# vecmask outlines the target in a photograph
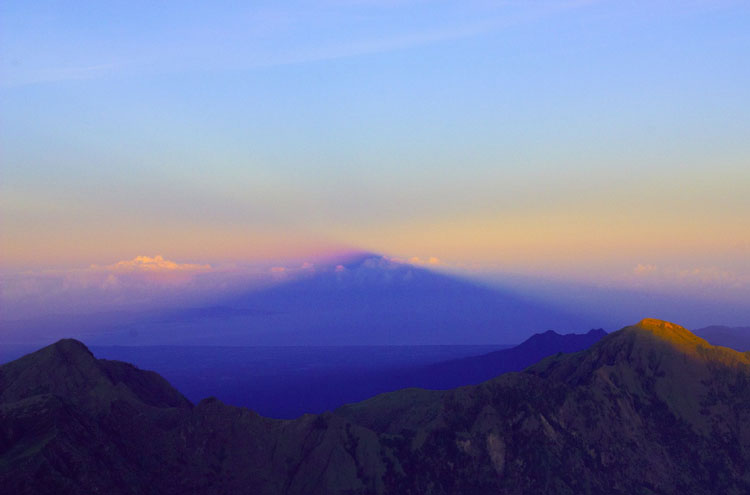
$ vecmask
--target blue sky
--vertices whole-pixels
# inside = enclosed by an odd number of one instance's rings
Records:
[[[624,283],[638,275],[660,273],[654,284],[680,285],[684,273],[708,274],[713,283],[748,288],[750,249],[750,8],[744,2],[634,2],[590,1],[492,2],[364,1],[316,2],[4,2],[0,9],[0,123],[2,264],[9,267],[85,266],[160,254],[184,262],[297,256],[342,246],[371,250],[399,257],[438,257],[451,267],[563,276]]]

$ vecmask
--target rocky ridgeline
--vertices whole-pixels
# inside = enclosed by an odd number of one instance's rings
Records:
[[[540,494],[621,493],[750,494],[750,354],[712,346],[678,325],[657,320],[645,320],[604,337],[587,350],[549,357],[519,373],[508,373],[481,384],[447,391],[409,389],[382,395],[320,415],[307,415],[294,420],[272,420],[209,398],[193,406],[158,375],[121,362],[98,360],[80,342],[64,340],[0,367],[0,482],[7,493],[209,494],[218,493],[284,494],[383,493],[404,494],[531,493]]]

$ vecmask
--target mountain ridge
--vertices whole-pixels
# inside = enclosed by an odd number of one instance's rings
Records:
[[[580,351],[596,343],[608,333],[601,329],[592,329],[586,333],[580,334],[575,333],[561,334],[551,330],[533,335],[516,346],[481,355],[465,357],[431,364],[415,371],[411,386],[433,389],[447,389],[461,386],[478,384],[501,374],[521,370],[550,355]]]
[[[261,494],[386,493],[443,494],[476,493],[579,493],[742,494],[750,488],[750,355],[713,347],[681,328],[642,322],[605,336],[587,350],[550,356],[521,372],[507,373],[480,384],[444,391],[409,389],[381,395],[319,415],[306,415],[294,420],[271,420],[209,398],[194,405],[149,406],[144,400],[103,400],[93,406],[75,394],[69,397],[35,391],[31,382],[26,396],[0,400],[0,482],[15,493],[85,493],[106,490],[110,493],[257,493]],[[22,361],[26,377],[45,378],[34,359]],[[23,403],[42,396],[56,407],[24,408]],[[19,366],[21,359],[0,367],[3,398],[9,369]],[[118,387],[132,388],[133,380],[125,375],[121,383],[110,379],[107,394]]]

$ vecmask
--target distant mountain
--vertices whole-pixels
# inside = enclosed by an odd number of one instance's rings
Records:
[[[65,336],[77,337],[93,345],[212,345],[235,346],[276,345],[462,345],[515,344],[535,333],[549,329],[565,332],[592,327],[592,321],[542,302],[525,298],[516,293],[487,286],[474,281],[391,260],[379,255],[364,254],[344,260],[299,271],[269,288],[249,290],[219,301],[212,301],[204,307],[135,313],[112,313],[84,316],[47,317],[29,321],[3,322],[2,340],[27,344],[33,336],[38,341]]]
[[[546,357],[560,353],[575,352],[586,349],[608,334],[603,329],[593,329],[584,334],[569,334],[561,335],[551,330],[533,336],[517,346],[478,356],[472,356],[438,363],[415,370],[408,386],[432,389],[446,389],[480,383],[507,372],[520,371]]]
[[[552,356],[520,373],[509,373],[480,385],[446,391],[406,390],[382,395],[319,416],[308,415],[292,421],[267,419],[209,398],[192,407],[156,375],[119,363],[96,360],[81,343],[66,340],[0,367],[0,483],[6,493],[107,494],[158,493],[350,494],[354,493],[443,494],[524,493],[547,494],[683,494],[750,493],[750,354],[713,346],[677,325],[657,320],[647,320],[604,337],[587,351]]]
[[[720,326],[716,325],[694,330],[695,334],[703,338],[713,345],[728,347],[741,352],[750,351],[750,327],[734,327]]]

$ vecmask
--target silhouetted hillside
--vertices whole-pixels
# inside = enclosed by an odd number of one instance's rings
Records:
[[[324,414],[289,421],[265,419],[249,410],[228,406],[212,398],[191,406],[155,374],[96,359],[81,344],[65,340],[0,368],[0,481],[6,493],[160,493],[346,494],[357,493],[430,494],[503,493],[576,494],[585,493],[744,494],[750,491],[750,355],[712,346],[679,326],[656,320],[646,320],[604,337],[587,351],[551,356],[521,373],[509,373],[479,385],[444,391],[409,389],[383,395]]]

